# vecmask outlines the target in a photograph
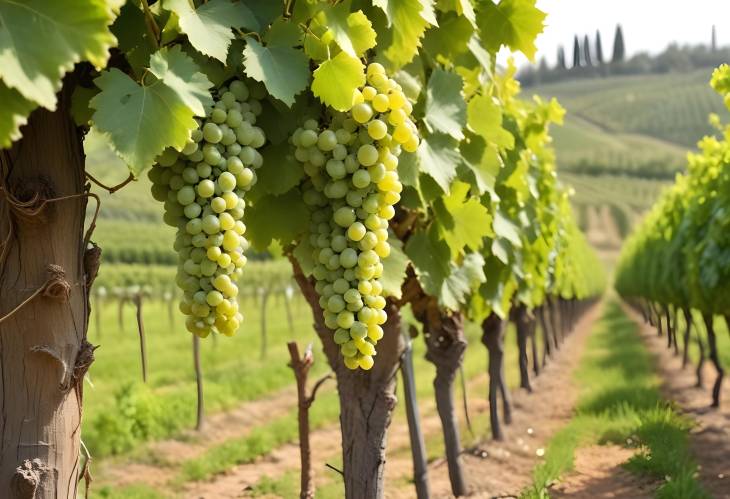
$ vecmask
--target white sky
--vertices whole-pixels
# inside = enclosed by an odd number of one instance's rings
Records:
[[[537,6],[547,14],[545,31],[537,39],[538,51],[536,61],[544,55],[551,66],[555,62],[557,46],[562,44],[565,48],[568,61],[572,59],[573,36],[588,34],[592,44],[597,29],[601,31],[604,56],[611,57],[614,31],[617,23],[622,24],[626,49],[629,56],[641,51],[660,52],[671,42],[695,44],[710,42],[712,24],[716,24],[718,45],[730,45],[730,0],[537,0]],[[520,65],[527,61],[519,53],[515,58]]]

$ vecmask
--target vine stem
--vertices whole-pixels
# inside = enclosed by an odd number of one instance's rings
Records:
[[[155,49],[159,49],[159,42],[158,40],[160,32],[159,28],[149,7],[148,0],[142,0],[141,2],[145,15],[145,23],[150,35],[153,44]]]
[[[99,187],[109,192],[109,194],[112,194],[124,187],[136,179],[131,172],[129,175],[124,181],[117,185],[109,187],[104,184],[88,172],[85,172],[86,177],[95,184]]]

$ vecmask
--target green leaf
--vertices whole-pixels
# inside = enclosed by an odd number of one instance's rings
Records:
[[[439,24],[439,28],[430,30],[426,32],[423,42],[423,49],[436,60],[445,64],[449,62],[454,61],[462,54],[466,52],[468,42],[473,33],[473,29],[468,20],[461,16],[451,14],[441,17]]]
[[[469,127],[489,142],[493,143],[503,148],[510,149],[514,148],[514,136],[508,131],[502,127],[502,109],[487,95],[477,95],[470,100],[467,107],[467,119]]]
[[[71,115],[75,123],[79,126],[86,126],[92,117],[93,111],[89,105],[90,100],[100,91],[95,87],[89,88],[78,85],[74,89],[71,99]]]
[[[439,296],[442,286],[450,271],[450,254],[448,246],[438,235],[436,230],[432,228],[427,232],[416,232],[409,239],[405,248],[406,255],[410,258],[417,276],[425,292],[432,296]]]
[[[385,296],[392,296],[399,300],[402,296],[402,284],[406,277],[406,271],[410,262],[407,256],[403,251],[401,241],[394,237],[390,237],[389,241],[391,248],[390,254],[382,262],[384,269],[383,274],[380,281],[383,287],[383,292]]]
[[[458,144],[456,140],[445,134],[436,133],[422,138],[421,142],[417,151],[420,170],[428,175],[436,182],[443,192],[448,193],[451,182],[456,176],[457,167],[462,160],[458,151]]]
[[[444,306],[452,310],[459,310],[462,306],[466,304],[471,293],[479,287],[486,279],[484,272],[484,258],[479,253],[471,253],[467,255],[459,265],[452,263],[450,266],[450,273],[443,284],[439,298],[439,303]]]
[[[498,211],[494,215],[493,228],[496,235],[509,241],[514,247],[521,247],[522,244],[518,227],[508,218]]]
[[[296,159],[291,148],[286,146],[269,144],[261,152],[264,159],[264,164],[257,172],[257,182],[247,196],[247,198],[254,202],[265,195],[279,195],[285,193],[298,185],[304,175],[304,171],[301,164]]]
[[[436,67],[429,79],[427,88],[424,120],[431,130],[447,134],[461,141],[464,137],[462,129],[466,124],[466,106],[462,92],[463,80],[459,75]]]
[[[383,54],[395,68],[399,68],[411,61],[416,54],[423,35],[428,25],[435,22],[432,0],[373,0],[373,5],[379,7],[385,12],[390,29],[391,39]]]
[[[341,50],[354,57],[359,57],[366,51],[376,45],[376,33],[366,15],[360,10],[351,13],[350,1],[345,1],[332,8],[323,10],[318,16],[319,22],[331,31],[335,41]]]
[[[490,0],[484,0],[480,5],[480,10],[477,16],[477,23],[479,27],[482,41],[490,52],[497,53],[502,45],[508,46],[514,51],[520,51],[533,62],[536,51],[535,38],[543,31],[546,14],[535,6],[536,0],[501,0],[497,6]]]
[[[150,72],[153,74],[167,86],[177,93],[181,100],[198,116],[205,116],[206,111],[213,107],[213,100],[209,90],[213,85],[204,74],[200,73],[198,67],[192,59],[183,52],[179,45],[169,49],[164,47],[150,57]]]
[[[469,196],[470,186],[464,182],[456,181],[451,185],[451,193],[441,198],[442,210],[437,210],[438,228],[440,235],[450,248],[453,257],[464,254],[467,247],[476,252],[482,247],[483,238],[491,233],[491,218],[488,211],[477,198]]]
[[[104,0],[69,0],[65,1],[31,0],[24,1],[0,0],[0,78],[7,87],[17,90],[25,98],[51,110],[56,109],[56,93],[60,90],[63,74],[73,69],[74,64],[86,60],[98,69],[104,68],[109,55],[109,49],[117,43],[109,28],[114,19],[112,7]],[[26,108],[28,104],[16,103],[13,111],[8,111],[7,115],[18,112],[19,108]]]
[[[463,141],[460,145],[460,150],[463,158],[462,164],[470,171],[473,176],[474,180],[472,184],[477,190],[481,194],[489,193],[493,200],[496,196],[494,189],[496,178],[499,172],[501,166],[499,153],[493,145],[487,144],[481,136],[473,136],[467,141]]]
[[[347,111],[352,107],[354,94],[357,89],[365,84],[364,66],[358,58],[351,56],[344,52],[340,52],[333,58],[322,63],[313,73],[312,93],[324,103],[340,111]]]
[[[263,83],[271,95],[290,106],[294,103],[294,96],[306,88],[309,77],[309,68],[307,58],[302,51],[285,45],[271,44],[263,46],[253,38],[249,38],[243,53],[245,60],[245,73],[250,77]]]
[[[245,223],[251,231],[247,231],[247,237],[250,236],[252,245],[256,250],[263,251],[271,244],[272,240],[278,240],[281,245],[285,246],[295,240],[308,229],[310,218],[309,210],[302,200],[302,196],[299,190],[292,190],[280,196],[267,195],[245,209]]]
[[[189,137],[190,131],[197,127],[192,111],[175,91],[159,80],[148,86],[141,86],[119,70],[114,68],[102,73],[94,82],[102,91],[90,101],[90,107],[96,110],[92,118],[95,125],[100,131],[108,135],[115,151],[128,165],[131,171],[136,175],[153,164],[156,157],[167,147],[173,147],[180,150],[184,147]]]
[[[27,123],[27,119],[30,114],[38,105],[26,99],[17,90],[7,87],[1,80],[0,82],[0,115],[0,149],[9,148],[12,144],[12,142],[21,138],[20,127]]]
[[[229,0],[211,0],[194,10],[189,0],[164,0],[164,7],[178,15],[180,28],[187,35],[190,42],[197,50],[206,55],[225,63],[229,47],[234,37],[232,28],[244,27],[253,31],[260,31],[260,26],[257,18],[245,2],[238,2],[234,3]]]

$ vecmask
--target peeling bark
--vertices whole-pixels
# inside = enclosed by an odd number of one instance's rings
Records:
[[[89,312],[88,287],[97,271],[91,264],[94,258],[85,259],[83,228],[86,205],[84,179],[84,158],[81,133],[71,121],[69,109],[72,87],[69,76],[59,98],[58,108],[54,113],[40,108],[32,113],[28,124],[22,128],[23,138],[9,150],[0,151],[0,178],[4,179],[6,191],[0,191],[0,235],[12,234],[7,245],[0,252],[5,258],[0,263],[0,317],[4,316],[42,286],[48,287],[0,323],[0,489],[12,497],[55,498],[76,496],[80,463],[79,455],[83,376],[93,360],[93,347],[86,341]],[[48,271],[59,273],[52,284]],[[66,196],[72,197],[57,201],[42,202]],[[21,207],[15,201],[28,203]]]

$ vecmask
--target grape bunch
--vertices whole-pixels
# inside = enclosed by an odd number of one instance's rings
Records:
[[[387,77],[381,64],[373,63],[367,67],[367,85],[357,92],[353,108],[347,113],[333,112],[322,126],[316,120],[307,120],[291,137],[297,160],[302,163],[307,179],[304,185],[304,200],[311,210],[310,244],[313,248],[315,286],[328,328],[334,331],[334,340],[339,346],[348,369],[369,369],[374,365],[375,345],[383,336],[382,326],[387,318],[382,284],[379,280],[383,273],[382,259],[390,254],[391,249],[388,243],[388,222],[395,214],[394,205],[399,201],[402,188],[397,172],[398,158],[402,149],[411,152],[417,149],[419,142],[417,129],[410,118],[412,107],[398,84]]]
[[[180,153],[172,149],[166,149],[149,173],[154,198],[164,203],[164,222],[178,229],[174,245],[179,257],[176,284],[185,292],[179,308],[187,317],[186,326],[189,331],[201,337],[217,332],[230,336],[236,332],[242,319],[238,309],[236,281],[240,278],[246,259],[244,252],[249,245],[244,235],[246,228],[242,220],[245,206],[244,195],[256,182],[256,169],[262,166],[263,159],[258,150],[266,141],[265,133],[255,123],[262,110],[260,99],[264,97],[262,89],[254,86],[250,89],[243,81],[233,80],[229,86],[220,88],[216,93],[213,107]]]

